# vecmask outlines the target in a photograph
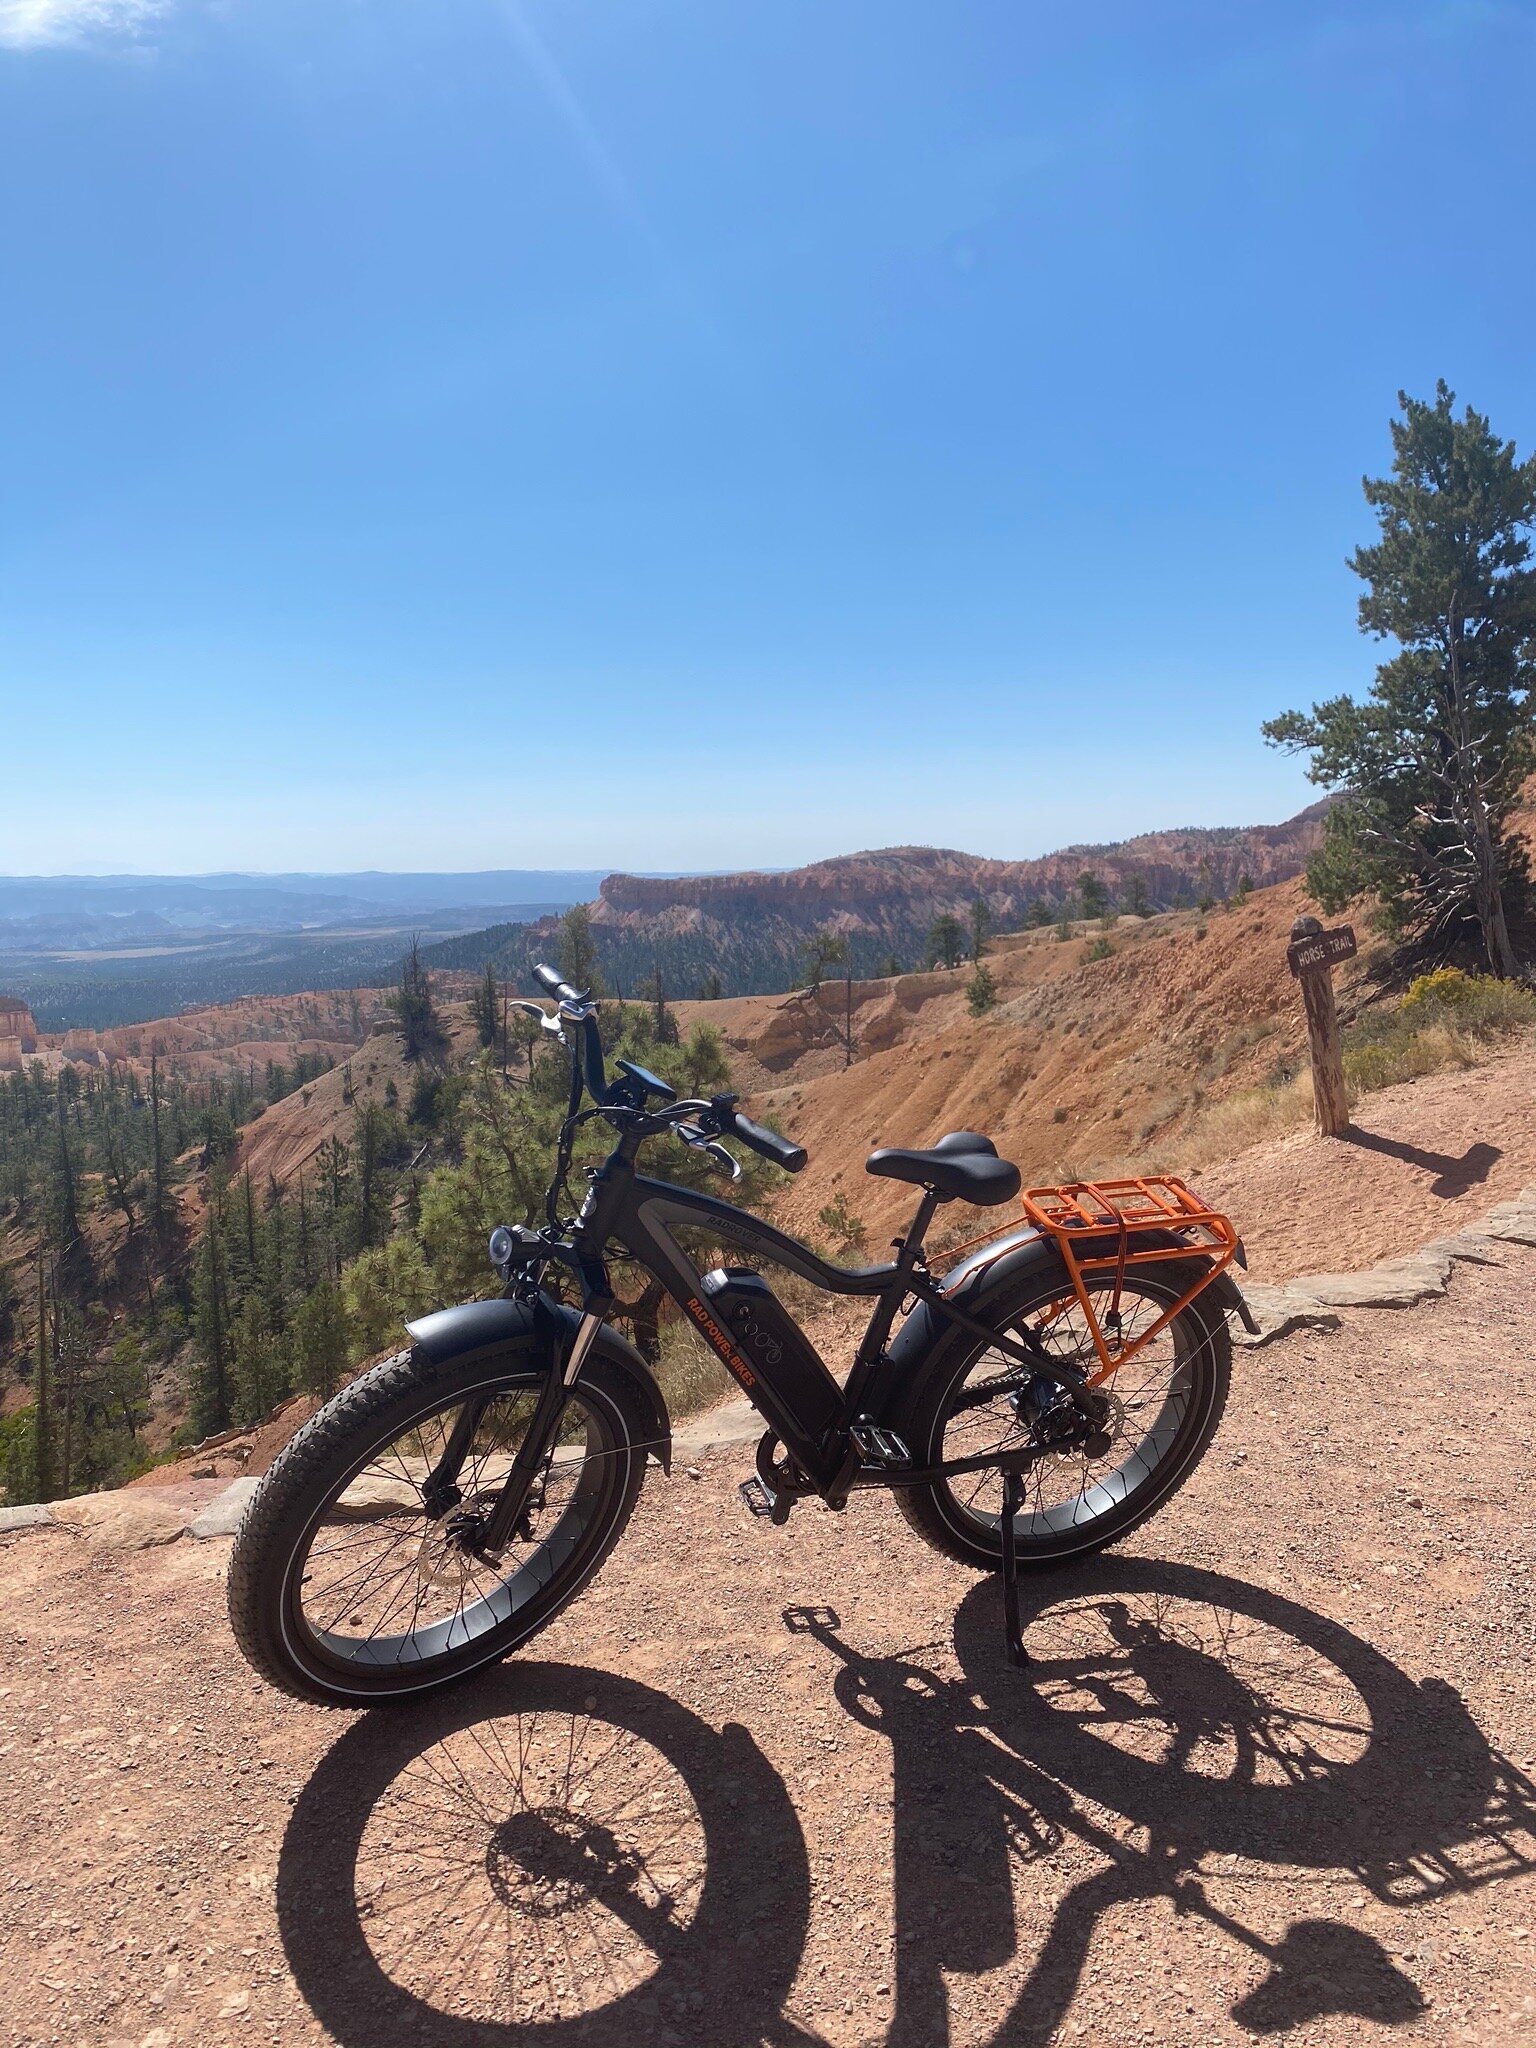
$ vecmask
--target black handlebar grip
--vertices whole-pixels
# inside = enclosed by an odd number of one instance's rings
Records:
[[[535,963],[532,969],[533,976],[550,995],[560,1000],[575,1002],[580,1000],[578,992],[565,982],[557,970],[545,964]]]
[[[756,1123],[737,1112],[733,1120],[733,1134],[761,1156],[791,1173],[797,1173],[806,1165],[808,1156],[805,1148]]]

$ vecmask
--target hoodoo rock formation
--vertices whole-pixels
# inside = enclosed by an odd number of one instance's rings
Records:
[[[28,1005],[20,998],[0,995],[0,1072],[20,1071],[24,1059],[38,1053],[39,1036],[36,1024]]]

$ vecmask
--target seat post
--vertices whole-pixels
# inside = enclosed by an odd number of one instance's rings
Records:
[[[936,1191],[930,1188],[925,1190],[905,1238],[899,1262],[904,1267],[910,1267],[922,1251],[924,1239],[940,1199]]]

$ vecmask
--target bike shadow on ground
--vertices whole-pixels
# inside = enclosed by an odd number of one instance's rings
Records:
[[[379,1711],[356,1722],[323,1758],[298,1800],[285,1835],[276,1882],[280,1935],[301,1996],[343,2048],[542,2048],[629,2048],[707,2039],[719,2048],[806,2040],[783,2012],[803,1952],[811,1902],[806,1841],[783,1781],[740,1725],[716,1731],[676,1701],[640,1683],[584,1668],[516,1661],[420,1707]]]
[[[1264,1967],[1231,2016],[1258,2039],[1334,2013],[1391,2025],[1423,2014],[1420,1988],[1349,1911],[1358,1886],[1397,1911],[1536,1869],[1536,1787],[1490,1746],[1452,1686],[1432,1677],[1418,1683],[1360,1637],[1300,1604],[1228,1576],[1158,1561],[1110,1557],[1025,1587],[1029,1670],[1006,1662],[997,1581],[981,1580],[957,1611],[953,1660],[926,1648],[866,1657],[830,1608],[788,1610],[786,1624],[827,1649],[838,1704],[890,1743],[894,1802],[891,1854],[895,2001],[886,2048],[942,2048],[957,2036],[950,1991],[958,1979],[989,1977],[986,2020],[967,2012],[957,2032],[990,2048],[1043,2048],[1070,2015],[1104,1915],[1158,1898],[1210,1925]],[[713,1728],[665,1693],[586,1668],[516,1660],[435,1701],[361,1717],[326,1754],[295,1805],[278,1862],[279,1931],[301,1996],[342,2048],[633,2048],[708,2041],[710,2048],[808,2048],[814,2038],[786,2012],[805,1948],[812,1902],[806,1842],[784,1782],[743,1727]],[[1021,1879],[1060,1894],[1041,1938],[1022,1936],[1015,1892]],[[1280,1926],[1273,1893],[1299,1875],[1327,1908]]]
[[[1360,1888],[1400,1910],[1536,1869],[1536,1786],[1490,1746],[1453,1687],[1434,1677],[1418,1683],[1357,1635],[1296,1602],[1221,1574],[1154,1560],[1111,1557],[1024,1586],[1029,1669],[1007,1662],[996,1581],[979,1582],[958,1610],[953,1641],[961,1677],[938,1676],[936,1656],[862,1657],[844,1637],[832,1609],[789,1610],[786,1625],[815,1636],[839,1657],[834,1690],[847,1712],[891,1740],[895,1798],[893,1861],[896,2001],[888,2048],[940,2048],[952,2038],[948,1980],[1022,1964],[1005,2016],[986,2035],[993,2048],[1033,2048],[1050,2040],[1070,2013],[1101,1917],[1116,1906],[1161,1896],[1265,1961],[1268,1973],[1232,2007],[1233,2019],[1259,2038],[1334,2013],[1394,2025],[1419,2018],[1426,2001],[1376,1937],[1337,1910],[1292,1921],[1277,1940],[1261,1935],[1223,1901],[1238,1896],[1248,1917],[1274,1919],[1265,1891],[1299,1874],[1329,1904]],[[1103,1862],[1064,1893],[1035,1956],[1020,1960],[1014,1881],[1021,1863],[1044,1869],[1072,1842],[1100,1852]]]

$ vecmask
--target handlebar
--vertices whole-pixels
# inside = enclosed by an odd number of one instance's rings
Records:
[[[583,996],[562,979],[557,970],[545,964],[535,964],[532,969],[533,976],[543,986],[547,993],[561,1001],[579,1005],[585,1000]]]
[[[598,1019],[589,997],[574,989],[550,965],[535,963],[531,972],[549,994],[556,998],[562,1012],[580,1029],[582,1041],[581,1059],[573,1068],[573,1091],[570,1107],[572,1115],[578,1106],[582,1079],[595,1104],[601,1104],[606,1096],[607,1084]]]
[[[725,1128],[724,1134],[733,1136],[772,1163],[791,1173],[797,1173],[806,1165],[808,1156],[804,1147],[800,1146],[733,1110],[723,1120]]]
[[[708,1117],[699,1130],[700,1138],[732,1137],[784,1171],[797,1174],[807,1164],[807,1150],[736,1111],[734,1095],[719,1095],[707,1101],[673,1101],[660,1115],[664,1121],[675,1123],[702,1110]],[[539,962],[532,967],[533,976],[558,1003],[564,1016],[582,1032],[581,1059],[573,1062],[571,1113],[573,1118],[579,1105],[582,1080],[595,1105],[602,1107],[609,1097],[596,1009],[588,996],[574,989],[552,967]]]

